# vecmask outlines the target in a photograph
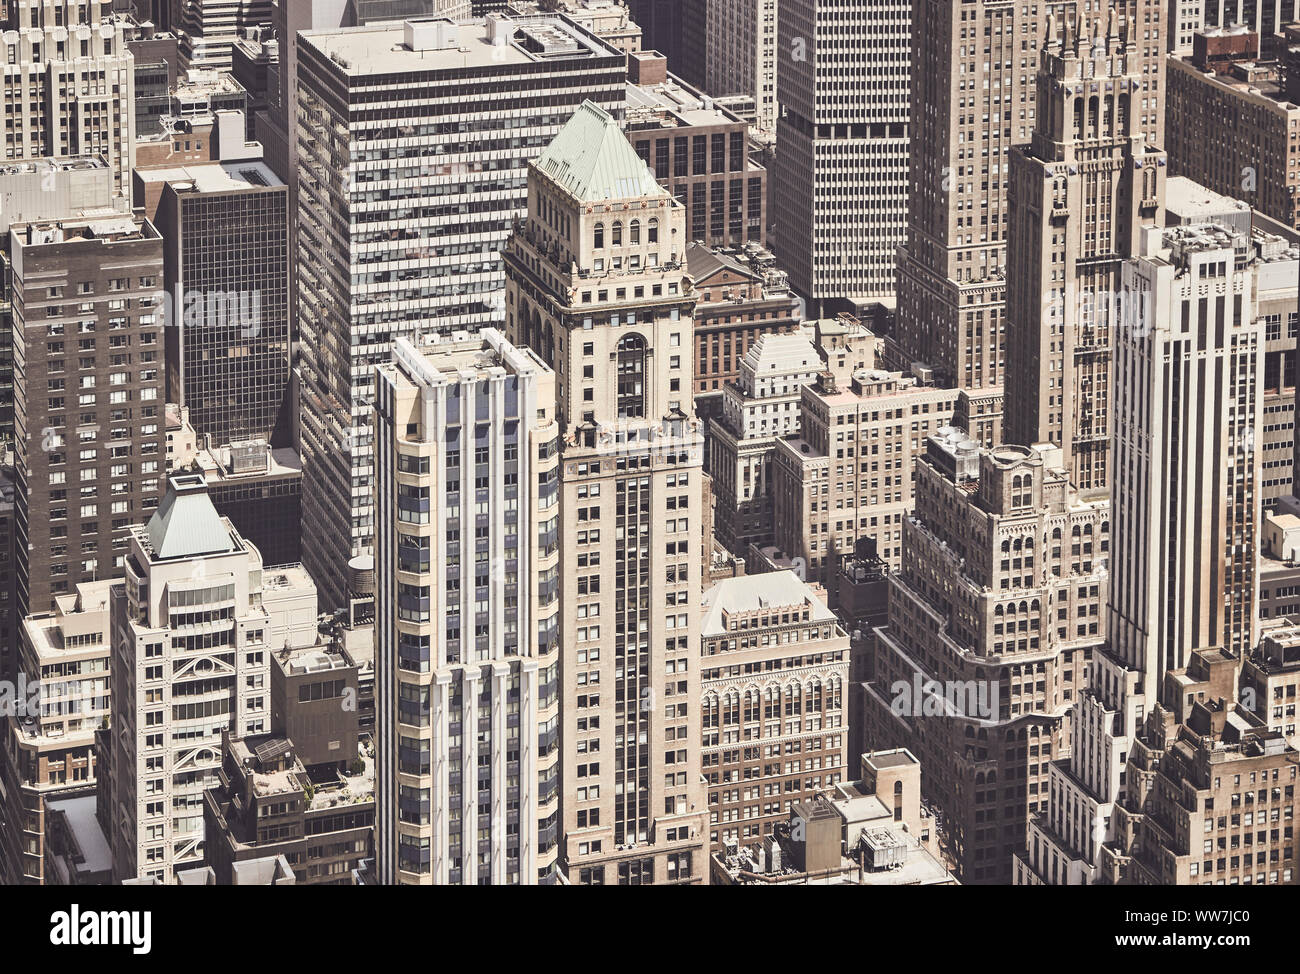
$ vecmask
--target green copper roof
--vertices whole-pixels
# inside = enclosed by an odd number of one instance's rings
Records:
[[[536,167],[583,202],[668,196],[630,144],[613,116],[589,100],[582,104],[536,161]]]

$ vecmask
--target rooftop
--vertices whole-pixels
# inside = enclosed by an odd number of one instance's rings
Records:
[[[808,585],[792,569],[724,579],[703,594],[701,604],[704,615],[700,633],[704,637],[720,635],[731,631],[728,621],[731,616],[766,610],[779,611],[808,608],[808,622],[835,622],[836,618],[834,614]]]
[[[586,202],[607,200],[669,197],[668,192],[660,186],[647,165],[637,154],[615,118],[588,99],[578,109],[533,164],[537,170],[551,178],[575,197]]]
[[[170,477],[164,498],[146,526],[147,542],[156,560],[184,558],[235,552],[236,546],[228,520],[219,515],[207,493],[207,484],[202,476],[194,473]]]
[[[146,185],[156,183],[171,183],[178,192],[189,188],[200,193],[212,193],[280,186],[285,185],[266,164],[257,160],[244,161],[195,163],[156,169],[144,169],[136,170],[140,179]]]
[[[440,35],[435,18],[420,18],[402,22],[381,22],[359,27],[299,32],[300,42],[316,48],[351,76],[389,75],[394,73],[477,68],[504,74],[511,66],[544,63],[557,58],[582,58],[615,55],[615,50],[575,23],[557,15],[539,15],[508,20],[507,37],[494,44],[484,20],[454,24],[444,20]],[[417,26],[416,50],[409,43],[409,24]]]

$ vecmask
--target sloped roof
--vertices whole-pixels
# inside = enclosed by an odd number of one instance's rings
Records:
[[[810,605],[810,622],[836,621],[836,617],[809,586],[792,570],[784,570],[721,580],[702,595],[703,618],[700,630],[702,636],[714,636],[728,631],[723,618],[724,614],[748,612],[768,608],[776,609]]]
[[[170,478],[164,498],[147,525],[148,538],[155,557],[161,560],[233,552],[236,547],[226,524],[216,510],[208,494],[206,482],[201,476],[190,474]]]
[[[766,373],[795,372],[821,368],[822,361],[814,345],[801,332],[785,333],[766,332],[761,334],[747,349],[742,363],[757,375]]]
[[[726,269],[738,274],[749,280],[757,280],[759,276],[753,269],[729,255],[722,254],[700,242],[693,242],[687,246],[686,255],[689,274],[699,283],[720,270]]]
[[[644,161],[638,156],[612,115],[587,99],[577,110],[535,162],[536,167],[583,202],[646,197],[665,197],[669,195],[657,182]]]

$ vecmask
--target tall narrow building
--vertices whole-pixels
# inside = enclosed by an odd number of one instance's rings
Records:
[[[623,111],[627,56],[560,15],[536,15],[511,21],[460,23],[426,19],[339,30],[301,31],[297,39],[298,160],[297,187],[299,342],[296,362],[301,414],[300,447],[304,466],[303,559],[320,583],[325,608],[344,605],[340,566],[373,546],[373,469],[370,425],[375,365],[388,363],[392,339],[500,324],[504,315],[501,249],[513,221],[524,213],[527,167],[585,98],[591,98],[612,112]]]
[[[850,0],[832,5],[816,0],[781,0],[778,11],[779,27],[777,85],[784,114],[777,123],[777,154],[773,180],[782,188],[775,201],[773,248],[796,290],[820,311],[849,310],[869,300],[892,304],[895,290],[895,255],[906,219],[910,121],[909,30],[912,4],[907,0]]]
[[[1007,354],[1005,442],[1021,444],[1051,443],[1061,449],[1063,466],[1075,487],[1085,493],[1106,491],[1109,481],[1109,372],[1112,347],[1121,312],[1118,299],[1122,260],[1136,253],[1141,225],[1163,225],[1164,154],[1146,141],[1137,123],[1142,77],[1130,20],[1123,35],[1112,17],[1102,43],[1080,36],[1067,21],[1059,37],[1055,17],[1049,16],[1039,60],[1035,123],[1031,144],[1013,147],[1010,155],[1009,206],[1012,232],[1007,243]]]
[[[43,157],[102,156],[111,167],[115,194],[129,195],[131,172],[135,162],[135,99],[134,58],[127,45],[125,20],[114,14],[111,0],[12,0],[0,6],[0,30],[7,53],[4,99],[0,99],[6,134],[5,161]]]
[[[1035,125],[1038,52],[1051,11],[1086,39],[1089,51],[1113,32],[1117,37],[1132,29],[1135,40],[1127,68],[1141,83],[1129,98],[1134,127],[1151,145],[1162,145],[1163,115],[1158,101],[1163,79],[1161,0],[1122,0],[1110,9],[1091,11],[1075,3],[1050,0],[1008,3],[1003,0],[924,0],[914,6],[912,27],[913,113],[906,241],[898,254],[897,316],[890,351],[899,369],[920,361],[932,369],[937,382],[987,396],[985,423],[969,421],[968,432],[990,446],[1001,441],[1002,398],[1007,366],[1007,327],[1005,317],[1006,243],[1010,226],[1008,194],[1011,145],[1029,141]]]
[[[694,291],[685,267],[685,213],[638,156],[610,113],[586,101],[529,169],[528,219],[519,223],[503,254],[507,272],[506,327],[513,343],[532,347],[555,371],[560,446],[560,611],[562,755],[560,863],[572,883],[623,885],[708,882],[704,797],[701,779],[699,650],[703,437],[692,408]]]
[[[1193,793],[1221,788],[1210,766],[1236,758],[1223,735],[1225,717],[1233,711],[1237,671],[1255,641],[1257,606],[1256,559],[1260,461],[1255,435],[1261,421],[1264,326],[1254,299],[1279,271],[1294,279],[1296,264],[1281,241],[1240,226],[1228,218],[1144,231],[1141,254],[1123,264],[1121,286],[1132,299],[1114,349],[1115,452],[1112,487],[1112,563],[1107,646],[1093,654],[1088,682],[1073,711],[1071,754],[1050,766],[1049,804],[1031,821],[1028,847],[1013,858],[1014,881],[1025,885],[1117,883],[1165,872],[1157,882],[1191,881],[1192,875],[1226,873],[1227,858],[1210,850],[1227,846],[1226,821],[1208,813],[1203,827],[1195,812],[1213,808],[1200,794],[1189,808],[1175,812],[1165,795],[1186,791],[1183,783],[1157,780],[1185,777]],[[1165,855],[1157,846],[1198,844],[1204,836],[1206,855],[1194,864]],[[1238,742],[1257,734],[1247,717],[1231,714]],[[1162,768],[1162,752],[1177,743],[1184,721],[1195,731]],[[1150,796],[1156,796],[1152,823],[1143,822]],[[1266,743],[1254,753],[1261,756],[1277,745]]]
[[[394,363],[378,367],[376,404],[376,579],[377,871],[382,884],[534,884],[551,878],[557,851],[558,772],[558,440],[554,374],[530,350],[511,347],[494,328],[477,337],[444,339],[419,349],[402,338],[394,343]]]
[[[252,736],[269,733],[271,714],[269,694],[271,652],[317,644],[315,586],[299,565],[265,572],[260,553],[213,507],[201,475],[171,477],[162,503],[147,524],[134,524],[124,581],[114,585],[110,599],[112,698],[112,726],[99,737],[103,752],[97,816],[112,849],[114,881],[152,877],[171,883],[177,871],[202,865],[205,853],[204,792],[215,785],[221,764],[221,732]]]
[[[158,505],[164,470],[162,242],[152,223],[138,215],[94,213],[51,222],[16,225],[10,231],[13,296],[14,399],[17,490],[15,499],[16,597],[19,616],[53,609],[56,596],[73,592],[79,582],[119,575],[128,553],[128,527],[148,518]]]

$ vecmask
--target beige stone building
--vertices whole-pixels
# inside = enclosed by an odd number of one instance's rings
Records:
[[[912,19],[912,114],[907,236],[898,253],[898,312],[891,350],[895,369],[920,361],[933,369],[936,382],[989,395],[993,401],[977,403],[982,422],[965,428],[987,446],[1005,441],[1000,422],[1008,353],[1005,311],[1006,245],[1010,229],[1009,164],[1011,146],[1029,141],[1036,124],[1036,68],[1049,12],[1062,6],[1040,0],[1013,4],[984,0],[973,3],[946,0],[917,6]],[[1157,107],[1163,82],[1163,29],[1161,0],[1121,0],[1107,11],[1079,8],[1062,18],[1072,47],[1074,34],[1087,39],[1090,50],[1131,30],[1136,39],[1131,68],[1141,84],[1131,95],[1133,123],[1151,145],[1162,145],[1164,117]]]
[[[555,375],[532,351],[511,346],[495,328],[475,336],[447,338],[418,347],[401,337],[394,342],[394,363],[377,367],[375,413],[376,469],[376,721],[378,746],[376,856],[380,882],[416,885],[533,884],[552,880],[558,841],[559,522],[558,465],[559,428],[555,420]]]
[[[703,507],[702,433],[692,409],[694,289],[685,268],[685,214],[681,204],[659,185],[609,113],[587,101],[529,168],[528,213],[504,249],[507,331],[512,342],[532,348],[555,372],[560,445],[561,832],[559,863],[574,884],[707,883],[705,805],[700,766],[699,612]]]
[[[906,746],[919,756],[927,776],[927,795],[945,815],[947,851],[957,864],[962,883],[1005,883],[1010,880],[1012,853],[1024,847],[1028,817],[1046,803],[1049,764],[1067,745],[1067,715],[1087,682],[1085,672],[1092,654],[1103,642],[1109,530],[1107,502],[1084,500],[1070,487],[1057,450],[1006,446],[983,452],[954,430],[930,439],[926,456],[918,465],[915,515],[904,520],[902,570],[889,577],[888,625],[875,629],[874,678],[866,685],[863,734],[871,746]]]
[[[829,582],[842,553],[852,552],[859,538],[875,540],[878,555],[896,568],[902,555],[902,520],[912,505],[915,460],[923,451],[926,437],[949,425],[957,397],[955,391],[922,384],[913,375],[870,369],[854,372],[845,384],[828,371],[801,389],[799,433],[778,440],[773,459],[773,517],[776,546],[793,558],[803,559],[806,578]]]
[[[1082,492],[1104,494],[1107,488],[1110,426],[1109,367],[1113,332],[1123,325],[1119,281],[1122,260],[1136,252],[1140,225],[1162,225],[1166,160],[1163,152],[1145,143],[1135,107],[1143,80],[1132,34],[1109,36],[1098,46],[1076,34],[1065,44],[1051,18],[1039,57],[1035,124],[1031,143],[1011,149],[1009,191],[1011,231],[1007,245],[1008,277],[1006,295],[1007,355],[1005,441],[1022,444],[1051,443],[1062,449],[1062,461],[1072,484]]]
[[[1278,74],[1277,63],[1259,64],[1253,58],[1253,51],[1240,54],[1236,62],[1214,66],[1192,53],[1168,56],[1166,105],[1170,172],[1187,177],[1215,192],[1244,200],[1263,213],[1289,227],[1300,229],[1300,108],[1291,99]]]
[[[751,543],[763,548],[775,543],[773,512],[773,460],[779,439],[799,431],[801,387],[816,380],[824,367],[817,350],[804,334],[766,334],[759,337],[740,361],[738,379],[723,386],[720,416],[708,422],[708,463],[715,500],[715,538],[732,552],[746,552]]]
[[[844,780],[848,762],[846,685],[849,674],[849,639],[831,611],[793,571],[782,571],[721,581],[704,594],[701,604],[702,765],[708,792],[710,847],[714,855],[727,846],[753,846],[772,833],[773,825],[788,819],[791,807]]]
[[[114,15],[111,2],[72,2],[68,0],[12,0],[0,6],[0,44],[7,52],[3,105],[6,161],[44,157],[103,156],[111,170],[116,194],[128,195],[134,163],[135,105],[134,58],[127,46],[125,20]]]

